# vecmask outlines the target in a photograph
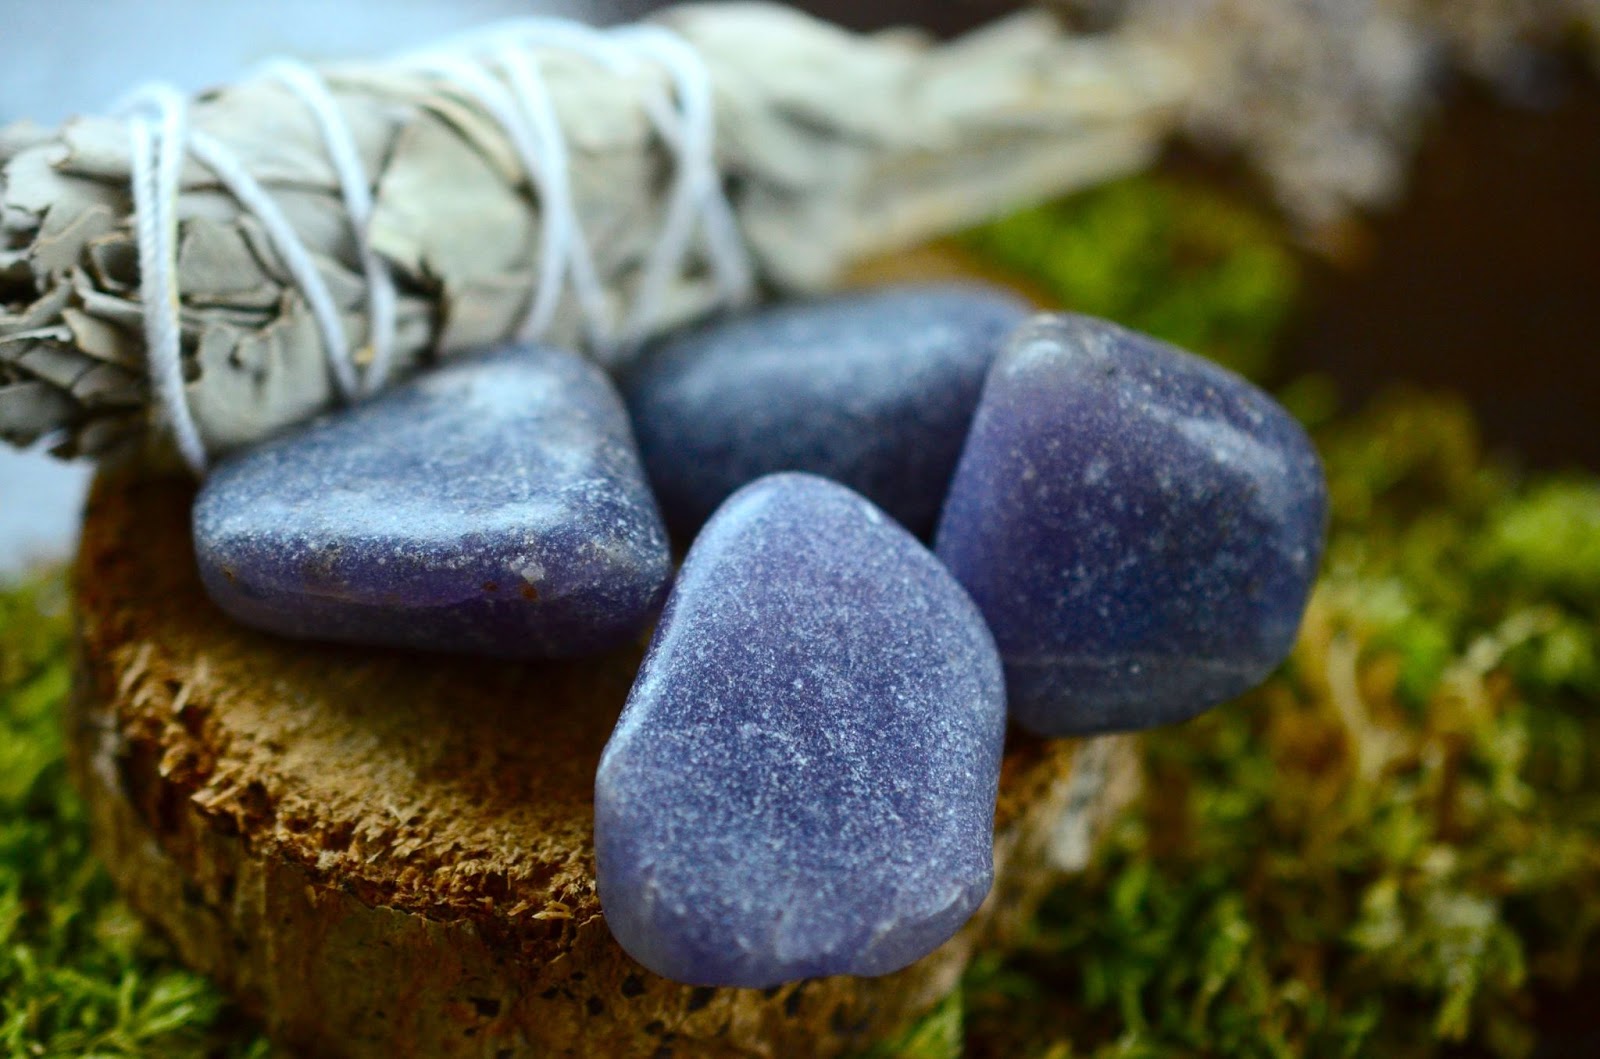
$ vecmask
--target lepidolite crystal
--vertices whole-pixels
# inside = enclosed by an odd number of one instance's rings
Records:
[[[1001,665],[977,609],[934,557],[875,506],[841,486],[808,475],[782,474],[762,479],[738,492],[715,514],[687,556],[629,700],[599,765],[594,805],[599,890],[610,930],[631,955],[659,974],[690,984],[763,987],[812,976],[885,974],[913,962],[949,938],[981,903],[992,881],[993,819],[1005,725]]]
[[[557,657],[600,651],[636,637],[655,614],[671,572],[665,530],[647,484],[621,400],[598,369],[572,352],[518,345],[446,365],[388,394],[223,462],[206,481],[194,508],[195,548],[204,585],[221,608],[243,623],[287,636],[516,657]]]
[[[1291,648],[1319,563],[1327,511],[1326,488],[1319,458],[1301,426],[1267,394],[1218,365],[1115,325],[1078,315],[1042,316],[1019,332],[992,369],[943,513],[935,550],[983,610],[1004,657],[1011,712],[1026,727],[1051,736],[1134,729],[1182,721],[1261,682]]]
[[[1027,320],[1028,308],[1011,293],[973,284],[935,284],[879,290],[772,308],[703,326],[669,339],[623,382],[647,467],[672,531],[687,540],[725,498],[742,485],[770,472],[804,471],[832,479],[859,491],[921,537],[931,533],[987,372],[1009,332]]]

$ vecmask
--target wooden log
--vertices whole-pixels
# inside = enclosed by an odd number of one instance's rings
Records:
[[[767,991],[684,988],[646,972],[609,937],[594,890],[590,828],[593,769],[631,681],[636,651],[573,665],[514,665],[287,642],[235,626],[205,599],[193,567],[187,523],[192,487],[180,480],[111,473],[98,480],[89,502],[78,563],[79,675],[68,725],[73,771],[89,804],[95,845],[132,904],[169,934],[187,963],[215,977],[279,1039],[308,1053],[351,1057],[581,1055],[831,1055],[858,1049],[895,1031],[950,992],[975,946],[1002,944],[1060,872],[1080,866],[1095,832],[1132,788],[1132,755],[1124,739],[1053,743],[1014,736],[1005,761],[994,893],[970,926],[939,951],[904,972],[878,979],[824,979]]]
[[[911,968],[879,979],[827,978],[764,991],[681,987],[636,965],[609,936],[595,891],[591,834],[593,771],[637,669],[639,649],[578,663],[522,665],[285,641],[236,626],[205,598],[195,571],[188,523],[193,485],[129,468],[101,473],[88,503],[76,571],[78,674],[68,721],[69,762],[89,805],[94,845],[131,903],[170,936],[184,961],[213,977],[295,1053],[362,1059],[552,1056],[823,1056],[855,1053],[897,1033],[949,994],[976,948],[1005,945],[1061,873],[1082,867],[1103,824],[1133,794],[1137,772],[1129,738],[1049,742],[1011,734],[997,815],[995,891],[959,936]],[[879,272],[878,279],[930,273],[918,265]]]

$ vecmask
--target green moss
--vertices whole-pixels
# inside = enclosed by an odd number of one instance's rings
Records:
[[[1590,481],[1579,479],[1549,481],[1527,495],[1520,503],[1501,512],[1486,534],[1478,556],[1483,562],[1500,568],[1507,577],[1580,603],[1600,595],[1600,502]]]
[[[965,1054],[966,1042],[964,1029],[963,990],[958,989],[936,1006],[932,1012],[899,1036],[883,1042],[866,1053],[859,1059],[958,1059]]]
[[[1456,402],[1412,394],[1381,402],[1359,420],[1319,432],[1336,503],[1329,558],[1295,656],[1265,688],[1187,725],[1150,734],[1143,745],[1149,785],[1142,803],[1118,825],[1097,866],[1056,894],[1020,955],[982,961],[966,982],[967,1032],[977,1055],[1210,1056],[1428,1056],[1461,1041],[1488,1055],[1526,1056],[1537,1037],[1536,995],[1553,995],[1600,971],[1589,951],[1600,946],[1600,689],[1600,555],[1583,526],[1600,512],[1600,481],[1580,478],[1522,484],[1481,458],[1470,419]]]
[[[0,592],[0,1054],[17,1057],[266,1055],[266,1045],[231,1023],[217,991],[207,980],[181,968],[116,896],[110,880],[89,854],[83,805],[66,780],[59,711],[68,687],[67,628],[62,580],[58,572]]]
[[[1460,1045],[1471,1054],[1526,1056],[1539,1035],[1540,1004],[1600,975],[1600,799],[1600,479],[1576,477],[1525,482],[1483,457],[1469,413],[1448,397],[1396,392],[1351,421],[1337,420],[1335,387],[1312,377],[1285,388],[1282,400],[1314,430],[1328,467],[1334,521],[1324,573],[1294,657],[1263,689],[1186,725],[1149,734],[1142,747],[1148,785],[1142,801],[1119,822],[1093,869],[1056,892],[1020,953],[980,957],[966,979],[960,1004],[969,1054],[981,1056],[1430,1056]],[[1269,222],[1203,189],[1144,176],[998,223],[969,237],[978,252],[1043,284],[1066,305],[1166,337],[1259,377],[1297,293],[1296,263]]]
[[[1268,371],[1271,351],[1299,285],[1299,267],[1280,227],[1266,216],[1211,192],[1165,177],[1141,176],[1091,190],[1057,203],[1022,212],[969,233],[965,240],[972,249],[1000,266],[1028,276],[1068,309],[1127,323],[1187,348],[1202,352],[1254,378]]]

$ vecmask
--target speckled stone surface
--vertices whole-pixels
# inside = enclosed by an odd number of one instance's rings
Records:
[[[596,781],[596,845],[600,898],[611,933],[643,965],[686,984],[760,987],[832,974],[878,975],[906,966],[946,941],[979,906],[991,883],[994,810],[1005,725],[1001,669],[991,637],[972,603],[928,551],[867,501],[840,486],[809,475],[782,473],[739,490],[712,518],[685,561],[629,700],[602,758]]]
[[[667,341],[623,382],[647,467],[673,533],[686,541],[724,499],[740,486],[767,473],[797,469],[833,479],[862,493],[921,537],[931,533],[988,369],[1010,331],[1025,321],[1030,310],[1011,293],[979,285],[935,284],[892,288],[765,310],[705,326]]]
[[[981,607],[1001,648],[1012,715],[1028,728],[1051,736],[1134,729],[1183,721],[1258,684],[1288,654],[1323,550],[1327,491],[1319,458],[1301,426],[1264,392],[1211,362],[1100,320],[1066,315],[1040,317],[1019,332],[992,370],[942,517],[936,551]]]
[[[305,429],[225,461],[212,472],[196,501],[193,520],[197,558],[206,590],[223,609],[241,622],[287,636],[514,657],[556,657],[601,651],[637,636],[656,613],[670,575],[670,557],[663,525],[643,473],[621,400],[599,370],[574,354],[540,347],[510,347],[444,366],[376,400],[316,421]]]

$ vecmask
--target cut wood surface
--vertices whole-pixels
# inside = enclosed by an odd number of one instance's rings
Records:
[[[880,979],[821,979],[764,991],[683,987],[644,970],[611,939],[595,891],[591,829],[594,770],[642,655],[639,648],[580,663],[517,664],[285,641],[234,625],[202,594],[188,530],[193,484],[133,468],[101,473],[89,499],[76,571],[79,670],[68,723],[69,760],[89,806],[95,847],[131,903],[170,936],[184,961],[213,976],[295,1054],[344,1057],[798,1056],[855,1054],[891,1037],[950,994],[975,949],[1006,944],[1061,873],[1082,867],[1103,824],[1132,793],[1137,777],[1130,738],[1049,742],[1011,734],[997,814],[996,889],[960,935],[912,968]],[[931,274],[925,264],[877,271],[876,280]]]
[[[1005,761],[998,818],[996,890],[971,926],[917,966],[881,979],[826,979],[767,991],[694,989],[673,984],[640,968],[610,939],[594,888],[591,835],[593,769],[631,682],[637,652],[562,665],[516,665],[289,642],[237,627],[210,604],[197,582],[187,526],[192,486],[178,479],[102,474],[89,501],[77,573],[81,667],[69,729],[74,771],[89,803],[96,848],[133,904],[171,936],[184,960],[217,978],[280,1039],[307,1053],[343,1056],[798,1055],[850,1053],[896,1031],[951,990],[975,946],[1000,945],[1061,870],[1081,862],[1099,825],[1132,784],[1130,750],[1123,740],[1045,742],[1014,736]]]

